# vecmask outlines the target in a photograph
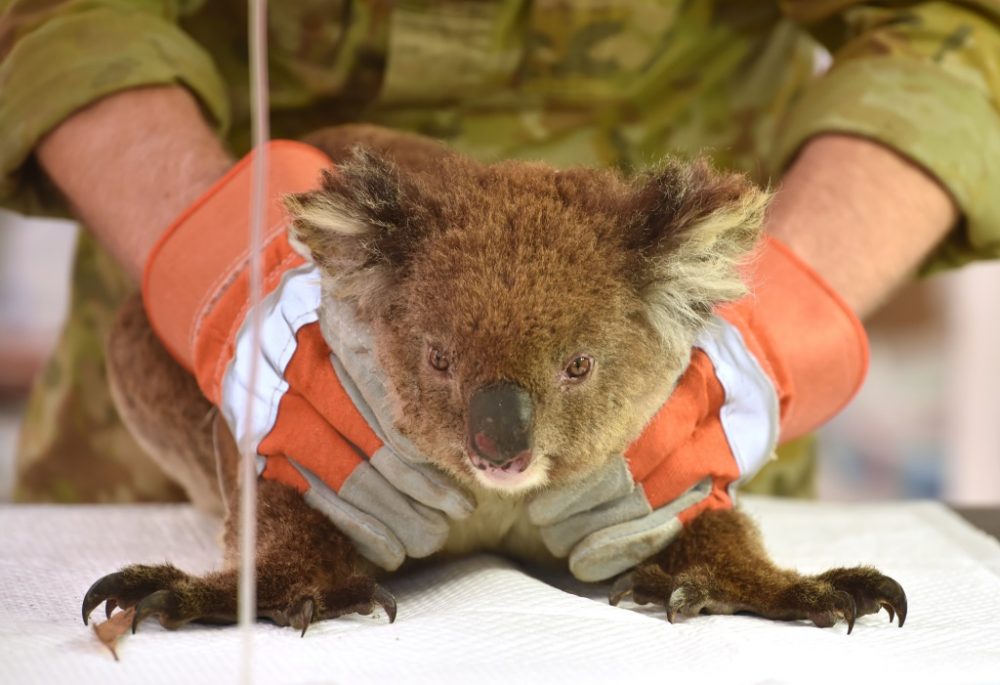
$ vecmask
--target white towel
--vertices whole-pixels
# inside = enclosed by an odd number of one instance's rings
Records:
[[[645,680],[650,683],[906,683],[1000,683],[1000,545],[937,503],[850,505],[745,498],[744,505],[761,524],[766,545],[778,562],[810,573],[839,565],[872,563],[904,585],[910,606],[906,624],[901,630],[884,613],[859,619],[851,637],[843,624],[824,630],[803,622],[777,623],[748,616],[709,616],[667,623],[660,608],[607,605],[607,586],[583,586],[567,576],[535,578],[503,558],[482,555],[388,580],[400,607],[396,623],[390,625],[382,612],[313,624],[303,639],[294,630],[261,623],[255,629],[253,670],[255,683],[486,683],[558,683],[568,685]],[[212,683],[237,682],[240,635],[236,628],[192,625],[177,631],[164,631],[153,618],[119,642],[117,663],[79,618],[82,595],[95,579],[128,563],[169,561],[186,570],[201,572],[218,565],[217,524],[185,506],[0,506],[0,684],[51,683]]]

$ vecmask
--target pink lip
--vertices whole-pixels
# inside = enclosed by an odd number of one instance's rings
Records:
[[[490,480],[502,484],[513,484],[523,480],[525,472],[532,460],[531,454],[522,454],[501,467],[496,466],[469,451],[468,455],[472,465]]]

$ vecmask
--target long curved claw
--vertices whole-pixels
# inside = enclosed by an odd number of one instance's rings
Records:
[[[300,637],[304,637],[308,628],[312,622],[315,610],[315,603],[312,598],[307,598],[303,603],[299,610],[290,622],[293,626],[297,626],[301,624],[301,630]]]
[[[94,582],[85,594],[82,605],[82,617],[84,625],[88,625],[90,615],[97,606],[102,602],[109,599],[112,595],[118,594],[122,587],[122,572],[118,572],[106,575]]]
[[[634,573],[628,572],[617,579],[613,584],[609,593],[609,604],[616,607],[622,600],[628,597],[633,593],[634,587]]]
[[[394,596],[382,586],[376,583],[372,596],[373,601],[379,604],[387,614],[390,624],[394,622],[397,614],[397,604]]]
[[[891,624],[894,620],[895,616],[894,609],[890,603],[884,601],[880,603],[881,607],[885,609],[888,614],[890,619]]]
[[[879,599],[881,606],[886,608],[890,615],[890,621],[892,621],[894,611],[898,618],[898,624],[901,628],[905,621],[907,613],[907,600],[905,592],[900,584],[892,578],[885,577],[879,589],[881,597]]]
[[[148,617],[155,614],[159,615],[161,624],[166,627],[174,621],[165,621],[163,616],[172,614],[176,609],[176,598],[170,590],[159,590],[143,598],[135,607],[135,613],[132,624],[132,633],[135,633],[139,624]]]
[[[848,626],[847,635],[852,633],[857,613],[856,603],[852,595],[846,592],[840,591],[838,594],[838,608],[847,622]]]
[[[904,624],[907,612],[907,600],[905,592],[900,584],[892,578],[878,574],[877,579],[860,586],[856,585],[843,587],[855,600],[858,615],[873,614],[884,608],[888,614],[891,622],[898,618],[900,628]]]
[[[855,601],[855,617],[879,613],[883,608],[889,614],[890,623],[897,619],[900,627],[904,624],[907,613],[907,600],[905,592],[900,584],[892,578],[879,573],[875,568],[869,566],[835,569],[816,577],[832,584],[836,589],[847,592]]]

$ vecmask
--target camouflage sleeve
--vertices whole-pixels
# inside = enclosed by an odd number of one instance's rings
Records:
[[[178,5],[192,5],[171,0],[93,0],[86,2],[42,0],[0,0],[0,189],[0,205],[30,214],[56,210],[55,197],[30,159],[35,145],[46,133],[79,108],[115,92],[133,87],[178,83],[192,89],[220,132],[227,126],[228,106],[224,85],[208,54],[178,27]]]
[[[776,145],[772,168],[781,171],[807,139],[825,132],[842,132],[868,137],[895,150],[926,169],[951,193],[964,216],[960,226],[943,242],[922,269],[926,272],[957,266],[975,259],[1000,257],[1000,175],[1000,63],[1000,5],[994,0],[975,2],[906,2],[870,3],[848,0],[785,0],[782,4],[788,16],[807,27],[830,47],[835,59],[832,68],[812,85],[794,107]]]

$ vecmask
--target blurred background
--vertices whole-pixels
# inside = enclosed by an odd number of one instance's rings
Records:
[[[849,407],[820,433],[821,470],[818,489],[822,498],[844,500],[939,497],[956,504],[996,504],[1000,499],[1000,321],[995,299],[1000,291],[1000,264],[986,263],[912,284],[868,322],[873,360],[867,383]],[[71,222],[27,220],[0,210],[0,499],[10,498],[18,425],[29,384],[54,344],[66,311],[70,263],[78,228]]]
[[[27,219],[0,209],[0,501],[10,500],[13,484],[13,462],[20,420],[30,383],[54,346],[67,310],[71,262],[78,228],[70,221]]]

